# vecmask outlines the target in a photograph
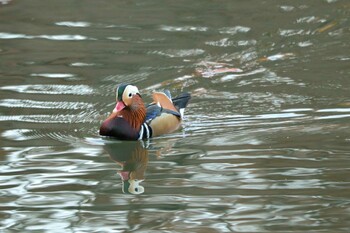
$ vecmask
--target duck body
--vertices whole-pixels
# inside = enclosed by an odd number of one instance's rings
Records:
[[[184,110],[188,103],[190,98],[190,93],[183,93],[177,97],[172,99],[169,92],[157,92],[153,93],[153,102],[146,107],[137,88],[138,87],[128,84],[123,84],[117,87],[116,96],[117,104],[111,115],[103,122],[100,128],[100,135],[114,137],[121,140],[136,140],[145,139],[165,134],[171,133],[179,128],[181,124]]]

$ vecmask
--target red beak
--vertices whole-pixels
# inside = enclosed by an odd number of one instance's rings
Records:
[[[118,101],[113,111],[114,112],[118,112],[125,108],[125,105],[123,101]]]

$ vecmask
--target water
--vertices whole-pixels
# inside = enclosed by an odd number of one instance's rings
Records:
[[[349,26],[350,4],[347,0],[273,1],[121,1],[19,1],[1,0],[0,5],[0,147],[0,228],[2,232],[119,232],[127,231],[144,232],[350,232],[350,125],[350,80],[350,33]],[[174,95],[183,91],[191,92],[193,97],[187,109],[183,130],[144,142],[122,142],[98,136],[99,125],[113,108],[114,89],[120,82],[133,82],[138,86],[147,103],[153,90],[170,89]],[[133,178],[130,184],[128,175]]]

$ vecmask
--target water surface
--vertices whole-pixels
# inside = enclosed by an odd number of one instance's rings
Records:
[[[347,0],[271,1],[133,1],[19,1],[1,0],[0,5],[0,206],[0,229],[4,232],[290,232],[349,232],[350,226],[350,93],[350,33],[349,26],[350,4]],[[192,98],[187,110],[183,130],[144,142],[123,142],[98,136],[99,125],[114,108],[114,88],[121,82],[133,82],[139,87],[146,102],[151,101],[150,94],[155,90],[169,89],[174,95],[190,91]]]

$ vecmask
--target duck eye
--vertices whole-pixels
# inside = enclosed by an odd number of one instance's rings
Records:
[[[132,93],[128,93],[130,94],[127,96],[132,97]]]

